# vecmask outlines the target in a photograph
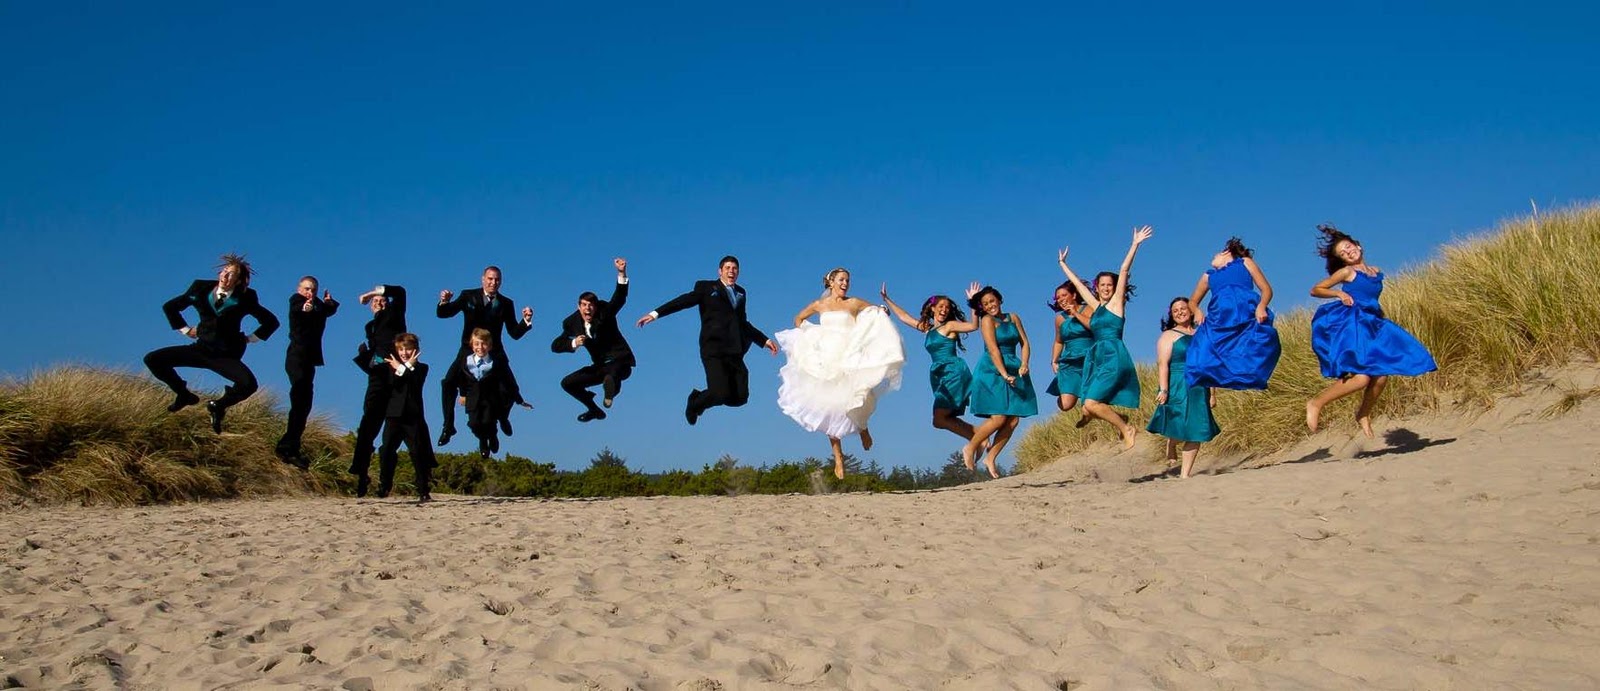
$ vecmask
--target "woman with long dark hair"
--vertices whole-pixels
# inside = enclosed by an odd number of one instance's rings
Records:
[[[1089,326],[1095,340],[1085,358],[1082,397],[1084,414],[1104,421],[1118,430],[1125,450],[1133,448],[1137,431],[1113,406],[1136,409],[1140,406],[1140,391],[1135,365],[1123,341],[1126,302],[1134,292],[1129,276],[1138,247],[1154,233],[1149,225],[1135,228],[1129,249],[1117,273],[1103,272],[1096,276],[1093,293],[1086,289],[1067,264],[1068,249],[1064,248],[1057,254],[1060,268],[1091,310]]]
[[[924,301],[918,317],[914,318],[891,299],[884,283],[879,291],[884,302],[901,322],[924,334],[924,346],[932,360],[929,371],[930,386],[933,393],[932,423],[934,427],[949,431],[967,441],[974,437],[974,426],[961,418],[968,405],[973,374],[961,355],[963,350],[962,335],[977,330],[977,324],[967,320],[952,298],[941,294],[933,295]],[[975,294],[978,287],[974,283],[968,294]]]
[[[1055,323],[1055,336],[1052,348],[1053,379],[1047,388],[1047,393],[1056,397],[1059,410],[1066,412],[1076,407],[1082,390],[1084,362],[1093,341],[1093,335],[1089,328],[1090,319],[1077,290],[1070,282],[1064,282],[1055,289],[1051,308],[1057,312]],[[1085,415],[1076,422],[1081,427],[1091,419]]]
[[[1162,320],[1162,332],[1157,341],[1157,364],[1159,388],[1156,397],[1156,406],[1146,430],[1166,438],[1166,458],[1170,461],[1179,459],[1179,445],[1182,444],[1180,477],[1189,478],[1201,443],[1215,438],[1220,432],[1212,413],[1214,394],[1209,387],[1190,384],[1187,379],[1185,353],[1191,349],[1196,329],[1188,297],[1177,297],[1170,301],[1167,314]]]
[[[963,460],[969,469],[975,467],[975,458],[985,442],[989,445],[982,458],[991,477],[999,477],[996,460],[1013,434],[1022,417],[1036,415],[1038,411],[1036,397],[1029,371],[1030,344],[1024,327],[1017,315],[1002,311],[1003,297],[993,286],[985,286],[969,299],[969,305],[976,313],[986,350],[974,369],[971,404],[973,414],[987,419],[976,428],[974,435],[962,449]]]

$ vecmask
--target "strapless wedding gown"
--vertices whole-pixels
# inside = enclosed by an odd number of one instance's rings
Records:
[[[877,398],[885,392],[899,388],[905,357],[901,336],[882,309],[868,307],[855,318],[845,311],[821,312],[818,325],[808,322],[797,328],[778,332],[774,336],[787,358],[779,373],[781,381],[778,396],[779,408],[805,429],[838,438],[854,434],[865,428],[876,406]]]

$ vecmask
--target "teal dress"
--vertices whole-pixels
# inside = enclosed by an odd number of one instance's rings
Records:
[[[1091,314],[1090,327],[1094,340],[1085,358],[1081,398],[1124,408],[1138,408],[1140,404],[1140,388],[1134,363],[1122,339],[1125,319],[1111,312],[1102,305]]]
[[[1166,403],[1157,406],[1147,427],[1148,431],[1174,440],[1186,442],[1208,442],[1221,433],[1208,402],[1208,391],[1205,386],[1187,386],[1185,357],[1193,336],[1183,335],[1172,344],[1169,362],[1169,375],[1165,386],[1169,392]]]
[[[1002,315],[995,323],[995,338],[1002,361],[1008,373],[1015,376],[1014,383],[1008,385],[1000,372],[996,370],[989,354],[985,352],[980,355],[974,370],[971,394],[971,410],[974,415],[985,417],[996,415],[1026,417],[1038,414],[1036,395],[1029,375],[1016,376],[1021,365],[1016,349],[1020,341],[1020,334],[1009,315]]]
[[[1055,376],[1046,392],[1052,396],[1071,395],[1077,396],[1081,394],[1083,378],[1084,360],[1092,345],[1093,336],[1089,329],[1070,315],[1065,315],[1059,329],[1059,338],[1062,344],[1062,349],[1056,361],[1057,367]]]
[[[933,393],[933,408],[951,410],[960,415],[965,411],[969,399],[973,376],[967,364],[959,355],[957,339],[944,336],[935,329],[929,329],[925,337],[924,346],[932,360],[929,373],[930,383]]]

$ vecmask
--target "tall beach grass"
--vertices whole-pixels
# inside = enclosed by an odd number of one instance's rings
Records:
[[[71,364],[37,372],[25,378],[0,383],[0,499],[9,502],[70,502],[117,505],[208,499],[318,494],[334,492],[340,457],[348,454],[347,443],[325,420],[313,418],[304,435],[304,452],[316,462],[311,472],[303,472],[276,459],[272,447],[285,428],[285,416],[265,389],[228,412],[223,435],[212,432],[203,404],[169,414],[170,391],[146,376]]]
[[[1444,245],[1436,257],[1415,269],[1388,272],[1382,300],[1386,315],[1415,335],[1433,352],[1439,371],[1417,378],[1393,377],[1383,396],[1378,415],[1399,416],[1465,407],[1488,408],[1501,396],[1515,392],[1524,378],[1538,369],[1600,358],[1600,205],[1590,204],[1505,221],[1489,233]],[[1311,308],[1298,308],[1277,318],[1284,353],[1266,391],[1247,392],[1219,391],[1215,415],[1224,432],[1201,453],[1258,456],[1282,449],[1305,439],[1304,402],[1331,382],[1322,377],[1310,346]],[[1030,427],[1017,447],[1018,469],[1024,473],[1114,438],[1104,423],[1076,430],[1077,410]],[[1154,364],[1143,364],[1138,368],[1145,406],[1129,419],[1142,428],[1152,411],[1156,385]],[[1323,410],[1324,427],[1355,429],[1353,415],[1358,396],[1348,397]],[[1381,240],[1363,234],[1358,227],[1353,234],[1382,256]],[[1309,290],[1309,286],[1274,286],[1280,294]]]

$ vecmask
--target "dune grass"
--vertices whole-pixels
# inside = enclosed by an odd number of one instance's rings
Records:
[[[1377,414],[1399,416],[1463,407],[1488,408],[1497,398],[1517,391],[1524,377],[1536,370],[1600,356],[1600,205],[1590,204],[1508,220],[1486,234],[1447,244],[1433,260],[1412,269],[1397,272],[1388,266],[1383,300],[1386,316],[1416,335],[1434,355],[1440,371],[1417,378],[1392,377]],[[1284,353],[1266,392],[1219,391],[1215,415],[1224,432],[1204,448],[1203,454],[1263,455],[1292,445],[1308,436],[1303,420],[1304,402],[1331,382],[1322,378],[1310,346],[1310,307],[1280,314],[1277,322]],[[1098,423],[1076,430],[1077,410],[1029,427],[1016,449],[1019,472],[1036,469],[1114,437],[1108,425]],[[1357,395],[1326,407],[1321,418],[1327,428],[1355,430],[1353,416]],[[1142,431],[1154,406],[1155,367],[1146,363],[1139,368],[1144,407],[1131,416]],[[1353,234],[1370,248],[1381,267],[1382,241],[1354,229]],[[1279,293],[1297,293],[1310,287],[1277,285]]]
[[[61,366],[0,384],[0,497],[9,502],[76,502],[86,504],[122,505],[207,499],[322,494],[334,492],[340,458],[348,454],[346,441],[324,420],[312,418],[304,438],[304,452],[316,462],[311,472],[303,472],[276,459],[272,447],[284,430],[285,416],[265,389],[228,412],[224,435],[213,434],[204,407],[199,404],[174,414],[165,411],[173,396],[165,387],[145,376],[84,366]]]

